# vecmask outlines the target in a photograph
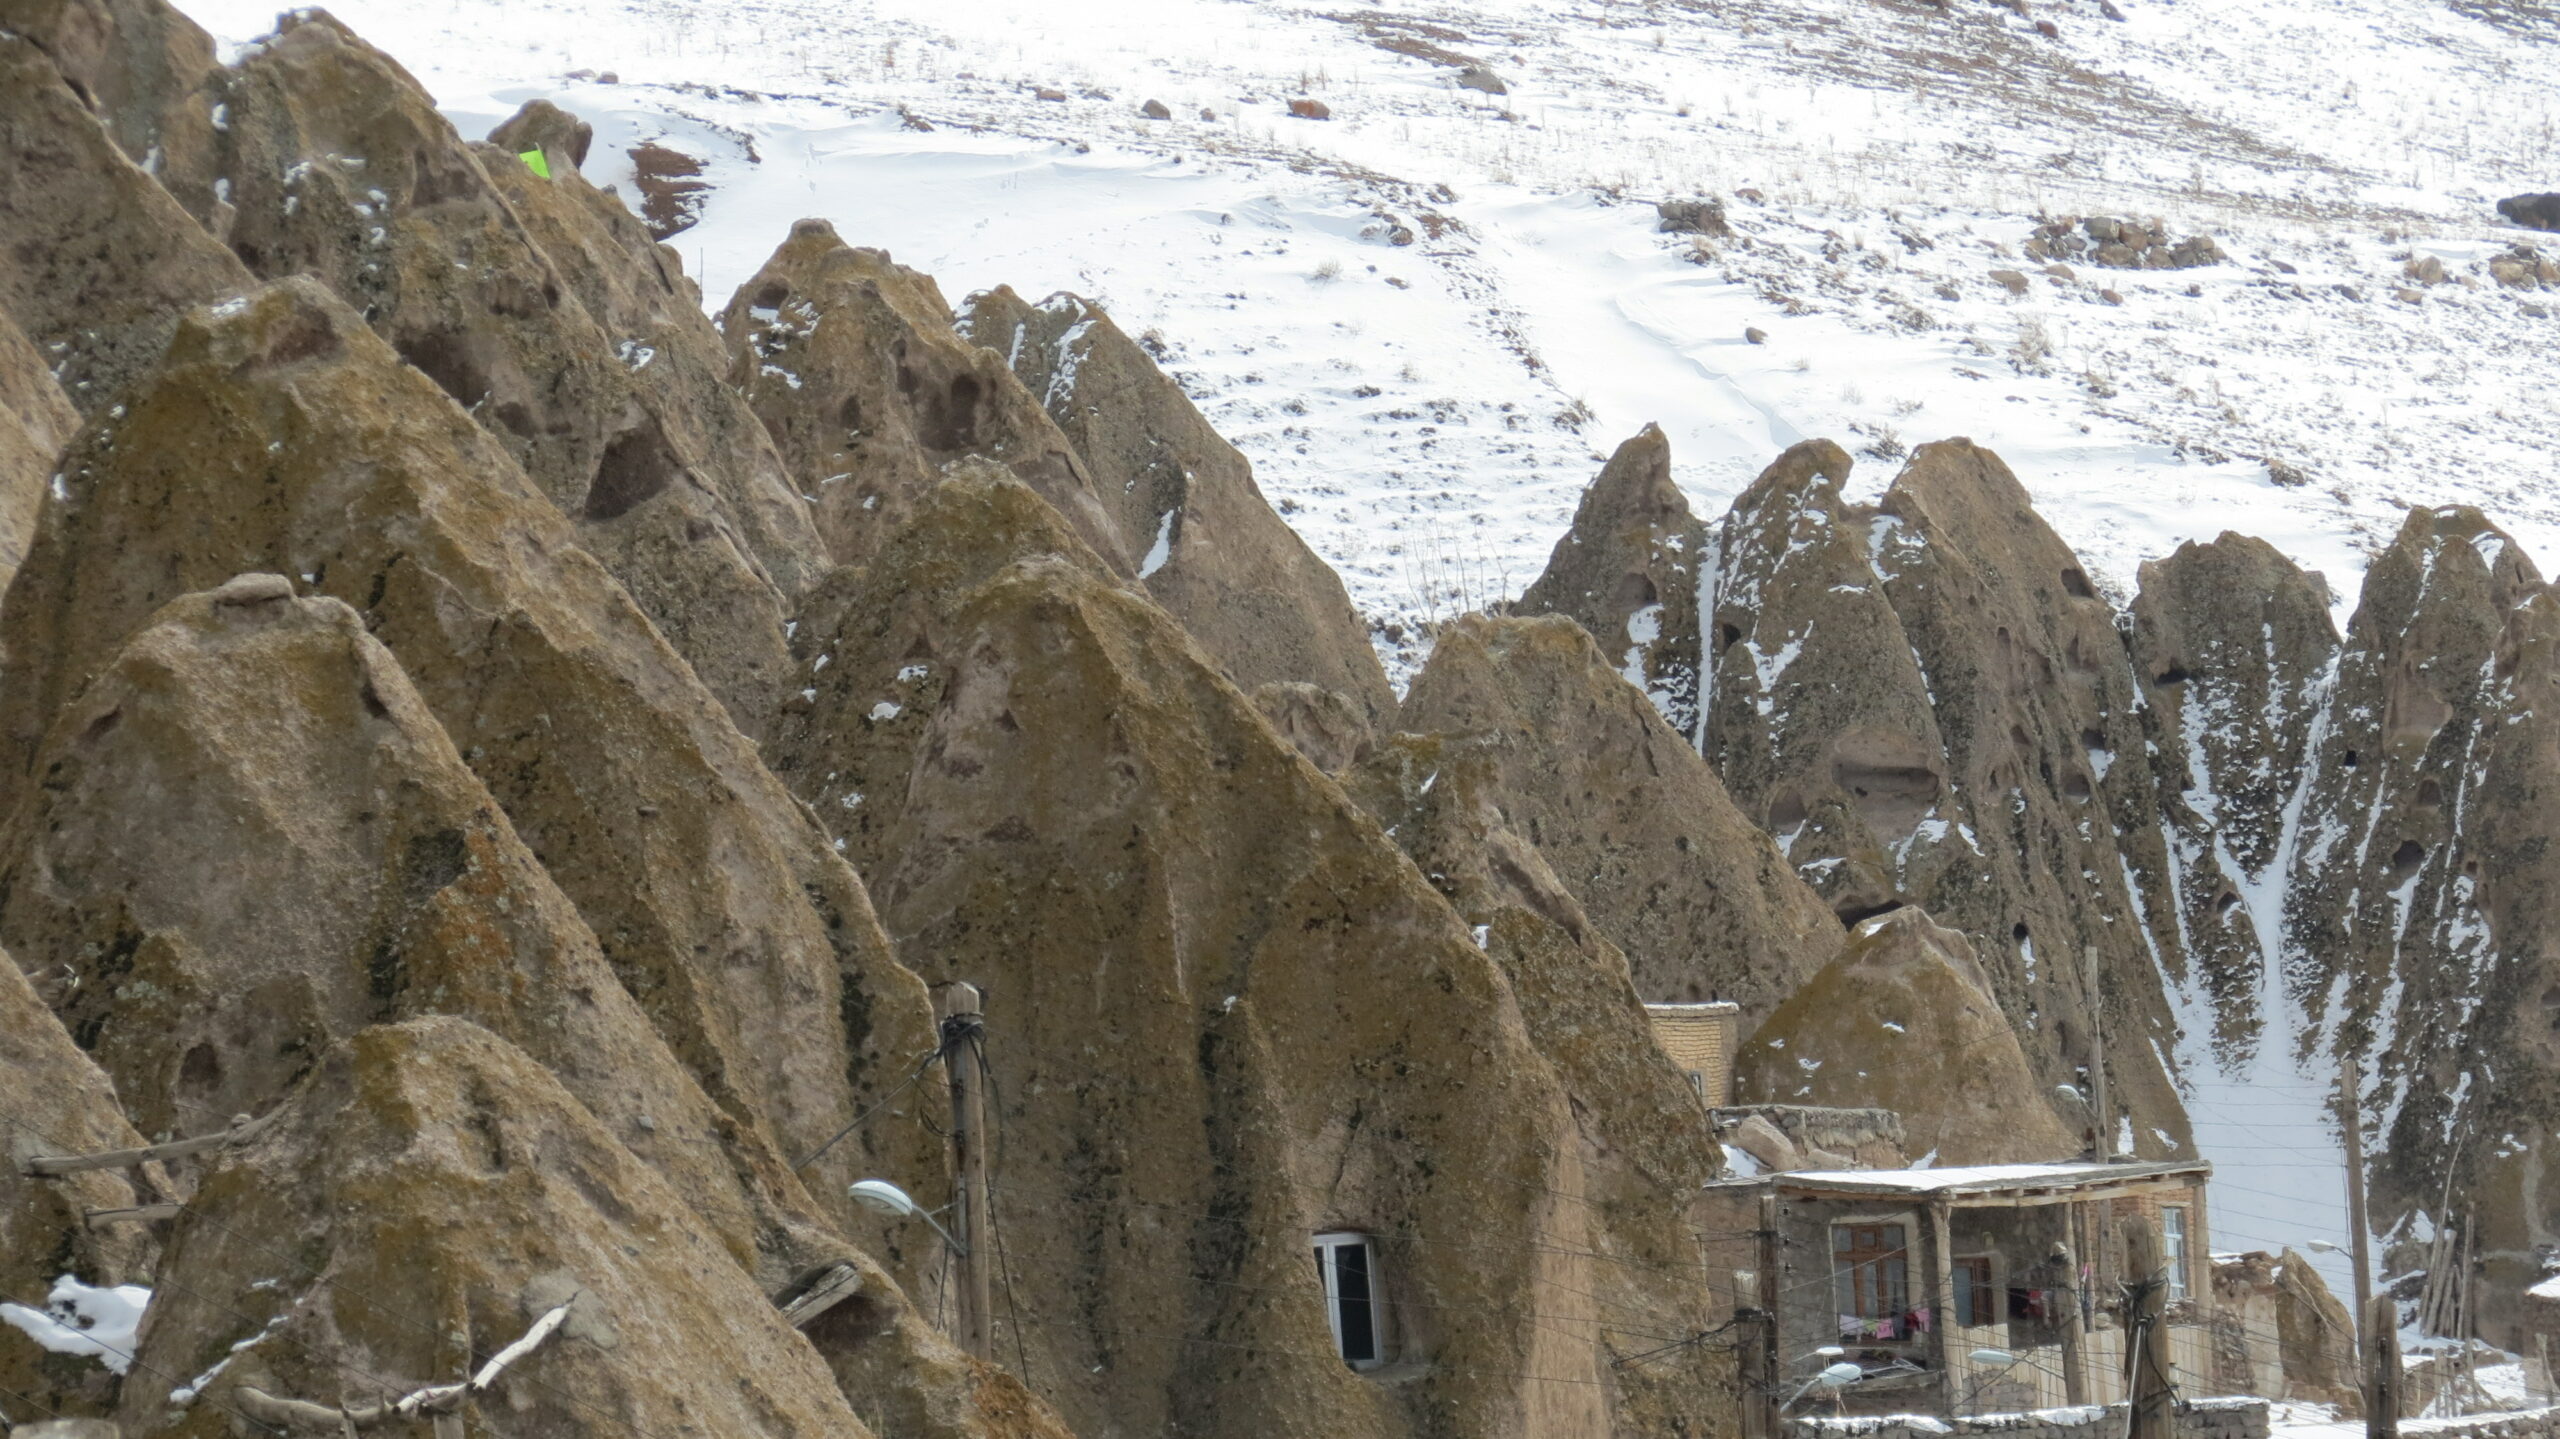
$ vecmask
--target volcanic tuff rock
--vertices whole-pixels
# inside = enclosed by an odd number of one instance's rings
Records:
[[[27,756],[55,713],[164,602],[249,570],[276,570],[359,608],[535,855],[573,901],[624,984],[746,1141],[804,1154],[902,1077],[933,1034],[921,985],[891,959],[860,885],[699,683],[491,438],[315,282],[291,279],[187,320],[153,382],[132,392],[124,416],[92,426],[64,461],[66,502],[48,506],[35,548],[0,613],[13,647],[0,691],[9,736]],[[882,1127],[847,1140],[813,1175],[830,1196],[872,1163],[929,1173],[937,1148],[912,1126]],[[0,776],[12,800],[30,802],[40,771]]]
[[[58,1276],[71,1272],[96,1285],[147,1281],[159,1249],[156,1233],[146,1225],[89,1225],[82,1216],[90,1208],[118,1208],[163,1198],[165,1178],[154,1165],[140,1170],[94,1170],[51,1180],[27,1176],[21,1166],[36,1156],[79,1154],[138,1146],[146,1142],[125,1119],[113,1084],[75,1044],[9,956],[0,953],[0,1293],[19,1301],[41,1296]],[[54,1361],[11,1334],[0,1334],[0,1389],[64,1413],[98,1412],[107,1398],[106,1372],[87,1360]]]
[[[482,423],[581,530],[581,538],[745,724],[769,711],[786,665],[781,586],[805,583],[821,560],[812,529],[733,395],[724,393],[698,322],[683,357],[653,329],[608,332],[604,320],[640,321],[643,307],[631,302],[594,315],[584,301],[616,288],[598,272],[625,269],[616,299],[670,289],[664,258],[612,233],[607,200],[570,172],[548,190],[499,183],[483,165],[523,172],[515,157],[465,144],[409,74],[321,11],[297,12],[212,84],[227,112],[212,161],[237,210],[223,238],[252,270],[267,277],[312,273],[330,285],[400,352]],[[571,260],[556,265],[543,241],[560,241]],[[529,225],[510,192],[542,216]]]
[[[1396,702],[1362,623],[1339,579],[1272,510],[1255,484],[1249,461],[1219,435],[1146,351],[1090,302],[1063,292],[1033,306],[1003,287],[972,296],[957,329],[965,337],[1007,356],[1012,369],[1076,448],[1150,595],[1180,622],[1238,685],[1249,691],[1270,682],[1309,682],[1349,696],[1375,725],[1388,719]]]
[[[1642,687],[1672,727],[1686,735],[1696,731],[1699,703],[1698,565],[1706,535],[1669,473],[1669,443],[1657,426],[1650,425],[1620,446],[1579,500],[1573,525],[1555,547],[1547,568],[1512,607],[1517,614],[1564,614],[1580,622],[1632,682]],[[1844,477],[1849,463],[1842,455],[1836,464]]]
[[[1408,691],[1400,720],[1403,729],[1477,741],[1497,767],[1496,803],[1511,830],[1526,836],[1586,908],[1599,932],[1626,951],[1637,991],[1654,1002],[1731,998],[1760,1018],[1838,951],[1841,928],[1817,895],[1797,877],[1773,842],[1733,805],[1704,761],[1609,664],[1581,627],[1560,617],[1497,620],[1470,616],[1442,628],[1430,660]]]
[[[557,1331],[468,1404],[470,1432],[528,1438],[578,1433],[868,1436],[857,1411],[878,1401],[839,1392],[826,1366],[778,1314],[764,1291],[700,1225],[687,1192],[629,1152],[630,1132],[600,1120],[522,1051],[462,1019],[439,1017],[364,1029],[325,1054],[271,1127],[209,1174],[168,1262],[138,1365],[120,1410],[130,1433],[189,1438],[232,1434],[236,1413],[258,1402],[247,1390],[331,1406],[463,1379],[556,1306],[569,1306]],[[873,1347],[900,1350],[920,1371],[967,1375],[966,1365],[875,1270],[839,1246],[836,1255],[864,1269],[862,1291],[843,1305],[867,1311]],[[1007,1380],[989,1376],[997,1406],[952,1395],[964,1423],[877,1431],[925,1439],[1045,1439],[1056,1432]],[[172,1386],[211,1370],[202,1396],[179,1401]]]
[[[1355,799],[1380,820],[1474,932],[1509,984],[1533,1045],[1576,1097],[1609,1095],[1609,1102],[1578,1108],[1585,1200],[1610,1206],[1619,1219],[1617,1259],[1598,1271],[1617,1297],[1658,1313],[1677,1307],[1676,1287],[1691,1282],[1678,1269],[1626,1259],[1680,1250],[1666,1225],[1678,1224],[1684,1198],[1717,1173],[1721,1158],[1705,1143],[1697,1096],[1656,1045],[1626,1043],[1627,1023],[1645,1024],[1624,954],[1592,925],[1569,890],[1527,840],[1506,828],[1498,806],[1500,757],[1481,739],[1403,734],[1386,739],[1346,782]],[[1678,1433],[1682,1385],[1656,1387],[1637,1382],[1619,1398],[1616,1432]]]
[[[2112,1083],[2146,1155],[2188,1154],[2184,1111],[2158,1057],[2172,1034],[2156,953],[2178,946],[2134,677],[2109,608],[1997,458],[1959,439],[1921,447],[1873,509],[1843,501],[1835,450],[1798,445],[1738,499],[1718,538],[1708,630],[1714,648],[1704,733],[1707,754],[1744,811],[1763,815],[1789,857],[1847,920],[1914,903],[1968,935],[2048,1094],[2077,1079],[2094,1002],[2107,1016]],[[2098,947],[2099,995],[2088,989],[2083,949]]]
[[[0,309],[0,590],[4,590],[26,553],[56,460],[78,427],[79,418],[33,346]]]
[[[1375,737],[1369,717],[1351,698],[1340,692],[1305,682],[1269,682],[1252,690],[1253,702],[1273,728],[1321,770],[1336,775],[1366,754]]]
[[[157,361],[180,311],[246,289],[252,280],[237,260],[190,219],[168,192],[123,155],[42,50],[0,26],[0,237],[0,305],[44,355],[68,398],[88,415],[109,408],[120,385]]]
[[[1736,1060],[1736,1103],[1888,1108],[1903,1117],[1907,1149],[1947,1166],[2052,1160],[2075,1152],[2078,1137],[2055,1114],[1966,937],[1908,906],[1858,925],[1840,955],[1778,1008],[1742,1046]]]
[[[577,914],[530,855],[393,660],[351,608],[333,599],[296,600],[280,576],[244,576],[213,592],[175,600],[60,715],[36,762],[43,779],[0,835],[0,930],[25,959],[68,966],[55,1005],[72,1034],[114,1078],[128,1113],[151,1133],[197,1133],[272,1107],[331,1044],[373,1022],[438,1012],[464,1015],[526,1048],[634,1149],[668,1174],[741,1264],[752,1265],[770,1230],[807,1203],[768,1155],[724,1163],[721,1139],[757,1150],[756,1135],[733,1136],[614,977]]]
[[[2179,871],[2180,918],[2189,976],[2214,1002],[2217,1042],[2235,1051],[2258,1043],[2264,1020],[2253,1001],[2270,977],[2261,956],[2275,952],[2281,937],[2287,809],[2300,787],[2313,716],[2324,701],[2339,646],[2322,577],[2298,569],[2267,543],[2227,532],[2210,544],[2188,542],[2167,558],[2144,563],[2131,610],[2131,651],[2160,775],[2161,809]]]
[[[1164,612],[1116,582],[1023,485],[982,467],[944,480],[862,576],[893,612],[854,598],[819,643],[832,658],[794,779],[828,812],[850,799],[875,896],[903,951],[988,986],[997,1114],[1014,1178],[999,1199],[1021,1315],[1017,1341],[1079,1433],[1239,1435],[1598,1432],[1611,1412],[1704,1406],[1721,1358],[1692,1350],[1623,1380],[1608,1363],[1592,1293],[1621,1286],[1621,1268],[1696,1266],[1695,1242],[1656,1207],[1624,1221],[1586,1197],[1714,1172],[1706,1152],[1650,1180],[1622,1152],[1577,1136],[1567,1101],[1604,1111],[1622,1097],[1574,1087],[1588,1071],[1536,1048],[1540,1011],[1591,1045],[1639,1055],[1650,1045],[1623,983],[1584,963],[1540,970],[1562,993],[1526,999],[1379,828],[1280,738]],[[1308,1236],[1335,1227],[1377,1234],[1403,1353],[1429,1360],[1382,1387],[1335,1358],[1306,1268]],[[1627,1286],[1628,1324],[1677,1333],[1711,1324],[1704,1285]],[[1704,1143],[1702,1131],[1670,1128],[1655,1144]]]
[[[674,440],[735,515],[749,553],[787,597],[801,593],[830,563],[805,501],[792,486],[778,450],[742,397],[728,383],[726,345],[703,310],[700,292],[673,249],[657,243],[611,190],[597,190],[578,169],[589,126],[546,102],[533,101],[491,134],[497,152],[475,150],[529,233],[592,317],[611,336],[644,401],[675,433]],[[551,156],[551,178],[540,178],[515,158],[519,150],[538,146]]]
[[[204,177],[203,162],[218,126],[212,100],[202,92],[206,79],[217,69],[211,36],[163,0],[0,0],[0,27],[33,40],[85,104],[102,120],[115,144],[144,171],[161,176],[183,208],[209,225],[226,206]]]
[[[2369,1087],[2361,1106],[2379,1141],[2372,1162],[2377,1231],[2416,1210],[2442,1229],[2448,1180],[2458,1209],[2477,1208],[2491,1300],[2481,1311],[2493,1334],[2515,1321],[2514,1296],[2542,1276],[2534,1246],[2560,1241],[2549,1217],[2560,1210],[2551,1139],[2560,1109],[2560,819],[2560,604],[2520,548],[2473,508],[2412,509],[2394,542],[2372,565],[2337,664],[2336,692],[2308,753],[2310,774],[2287,908],[2289,953],[2302,968],[2297,1001],[2323,1041],[2363,1052]]]
[[[838,562],[861,563],[876,553],[949,463],[974,453],[1005,465],[1065,515],[1085,542],[1120,572],[1128,573],[1130,546],[1071,443],[996,353],[971,344],[954,331],[951,311],[932,278],[894,263],[884,251],[848,247],[825,221],[803,219],[757,273],[736,291],[719,320],[730,353],[730,377],[763,419],[804,493],[813,495],[817,524]]]

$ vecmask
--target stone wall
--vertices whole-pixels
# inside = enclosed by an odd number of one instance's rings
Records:
[[[1789,1439],[1941,1439],[1945,1436],[1997,1436],[2001,1439],[2098,1439],[2123,1434],[2129,1421],[2126,1404],[2093,1405],[1949,1418],[1913,1414],[1842,1418],[1819,1416],[1788,1419]],[[2175,1418],[2174,1439],[2269,1439],[2269,1404],[2257,1398],[2221,1398],[2192,1401]],[[2480,1439],[2560,1439],[2542,1428],[2512,1431],[2483,1431]],[[2448,1430],[2444,1439],[2472,1439],[2468,1434],[2456,1436]],[[2402,1425],[2404,1436],[2416,1428],[2415,1422]]]
[[[1759,1104],[1716,1108],[1712,1116],[1720,1138],[1754,1115],[1774,1125],[1798,1150],[1817,1149],[1852,1159],[1861,1168],[1898,1168],[1908,1164],[1902,1118],[1892,1110],[1879,1108],[1841,1108],[1807,1105]]]

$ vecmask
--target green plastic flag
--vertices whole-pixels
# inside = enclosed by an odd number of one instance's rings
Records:
[[[547,180],[552,178],[544,152],[537,148],[521,152],[519,157],[534,174]]]

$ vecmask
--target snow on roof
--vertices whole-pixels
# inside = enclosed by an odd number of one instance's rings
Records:
[[[2554,1274],[2531,1286],[2526,1291],[2527,1295],[2534,1298],[2560,1300],[2560,1274]]]
[[[1644,1007],[1648,1014],[1672,1016],[1705,1016],[1739,1014],[1740,1008],[1739,1002],[1721,1001],[1689,1003],[1646,1003]]]
[[[1777,1177],[1792,1186],[1876,1192],[1933,1193],[2004,1190],[2019,1188],[2090,1186],[2185,1174],[2209,1175],[2211,1165],[2197,1161],[2138,1163],[2066,1162],[1918,1169],[1789,1171]]]

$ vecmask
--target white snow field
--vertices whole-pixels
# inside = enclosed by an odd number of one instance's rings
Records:
[[[1828,435],[1861,454],[1861,486],[1881,488],[1911,444],[1962,434],[1999,450],[2111,596],[2128,596],[2140,562],[2228,528],[2261,536],[2328,577],[2343,621],[2368,557],[2410,505],[2480,504],[2548,569],[2560,553],[2560,420],[2551,403],[2560,291],[2502,288],[2486,263],[2520,242],[2560,257],[2560,239],[2504,225],[2497,197],[2560,188],[2559,10],[2540,0],[2026,0],[2018,12],[1978,0],[1464,0],[1364,9],[1210,0],[344,0],[335,13],[412,69],[474,138],[533,96],[550,97],[598,126],[591,175],[629,188],[628,146],[656,138],[707,162],[703,222],[672,240],[715,310],[804,214],[937,276],[951,300],[984,286],[1083,293],[1150,342],[1368,614],[1400,680],[1426,652],[1429,620],[1517,593],[1540,569],[1605,452],[1648,421],[1670,434],[1678,479],[1710,518],[1786,443]],[[2194,1023],[2180,1057],[2216,1182],[2212,1241],[2226,1250],[2346,1239],[2327,1077],[2265,1052],[2222,1074]],[[2211,235],[2229,258],[2204,269],[2047,271],[2021,248],[2043,216],[2157,218],[2172,236]],[[1658,231],[1654,201],[1699,195],[1723,200],[1733,234],[1708,241]],[[228,44],[273,24],[258,0],[180,0]],[[1461,87],[1467,62],[1491,68],[1508,94]]]

